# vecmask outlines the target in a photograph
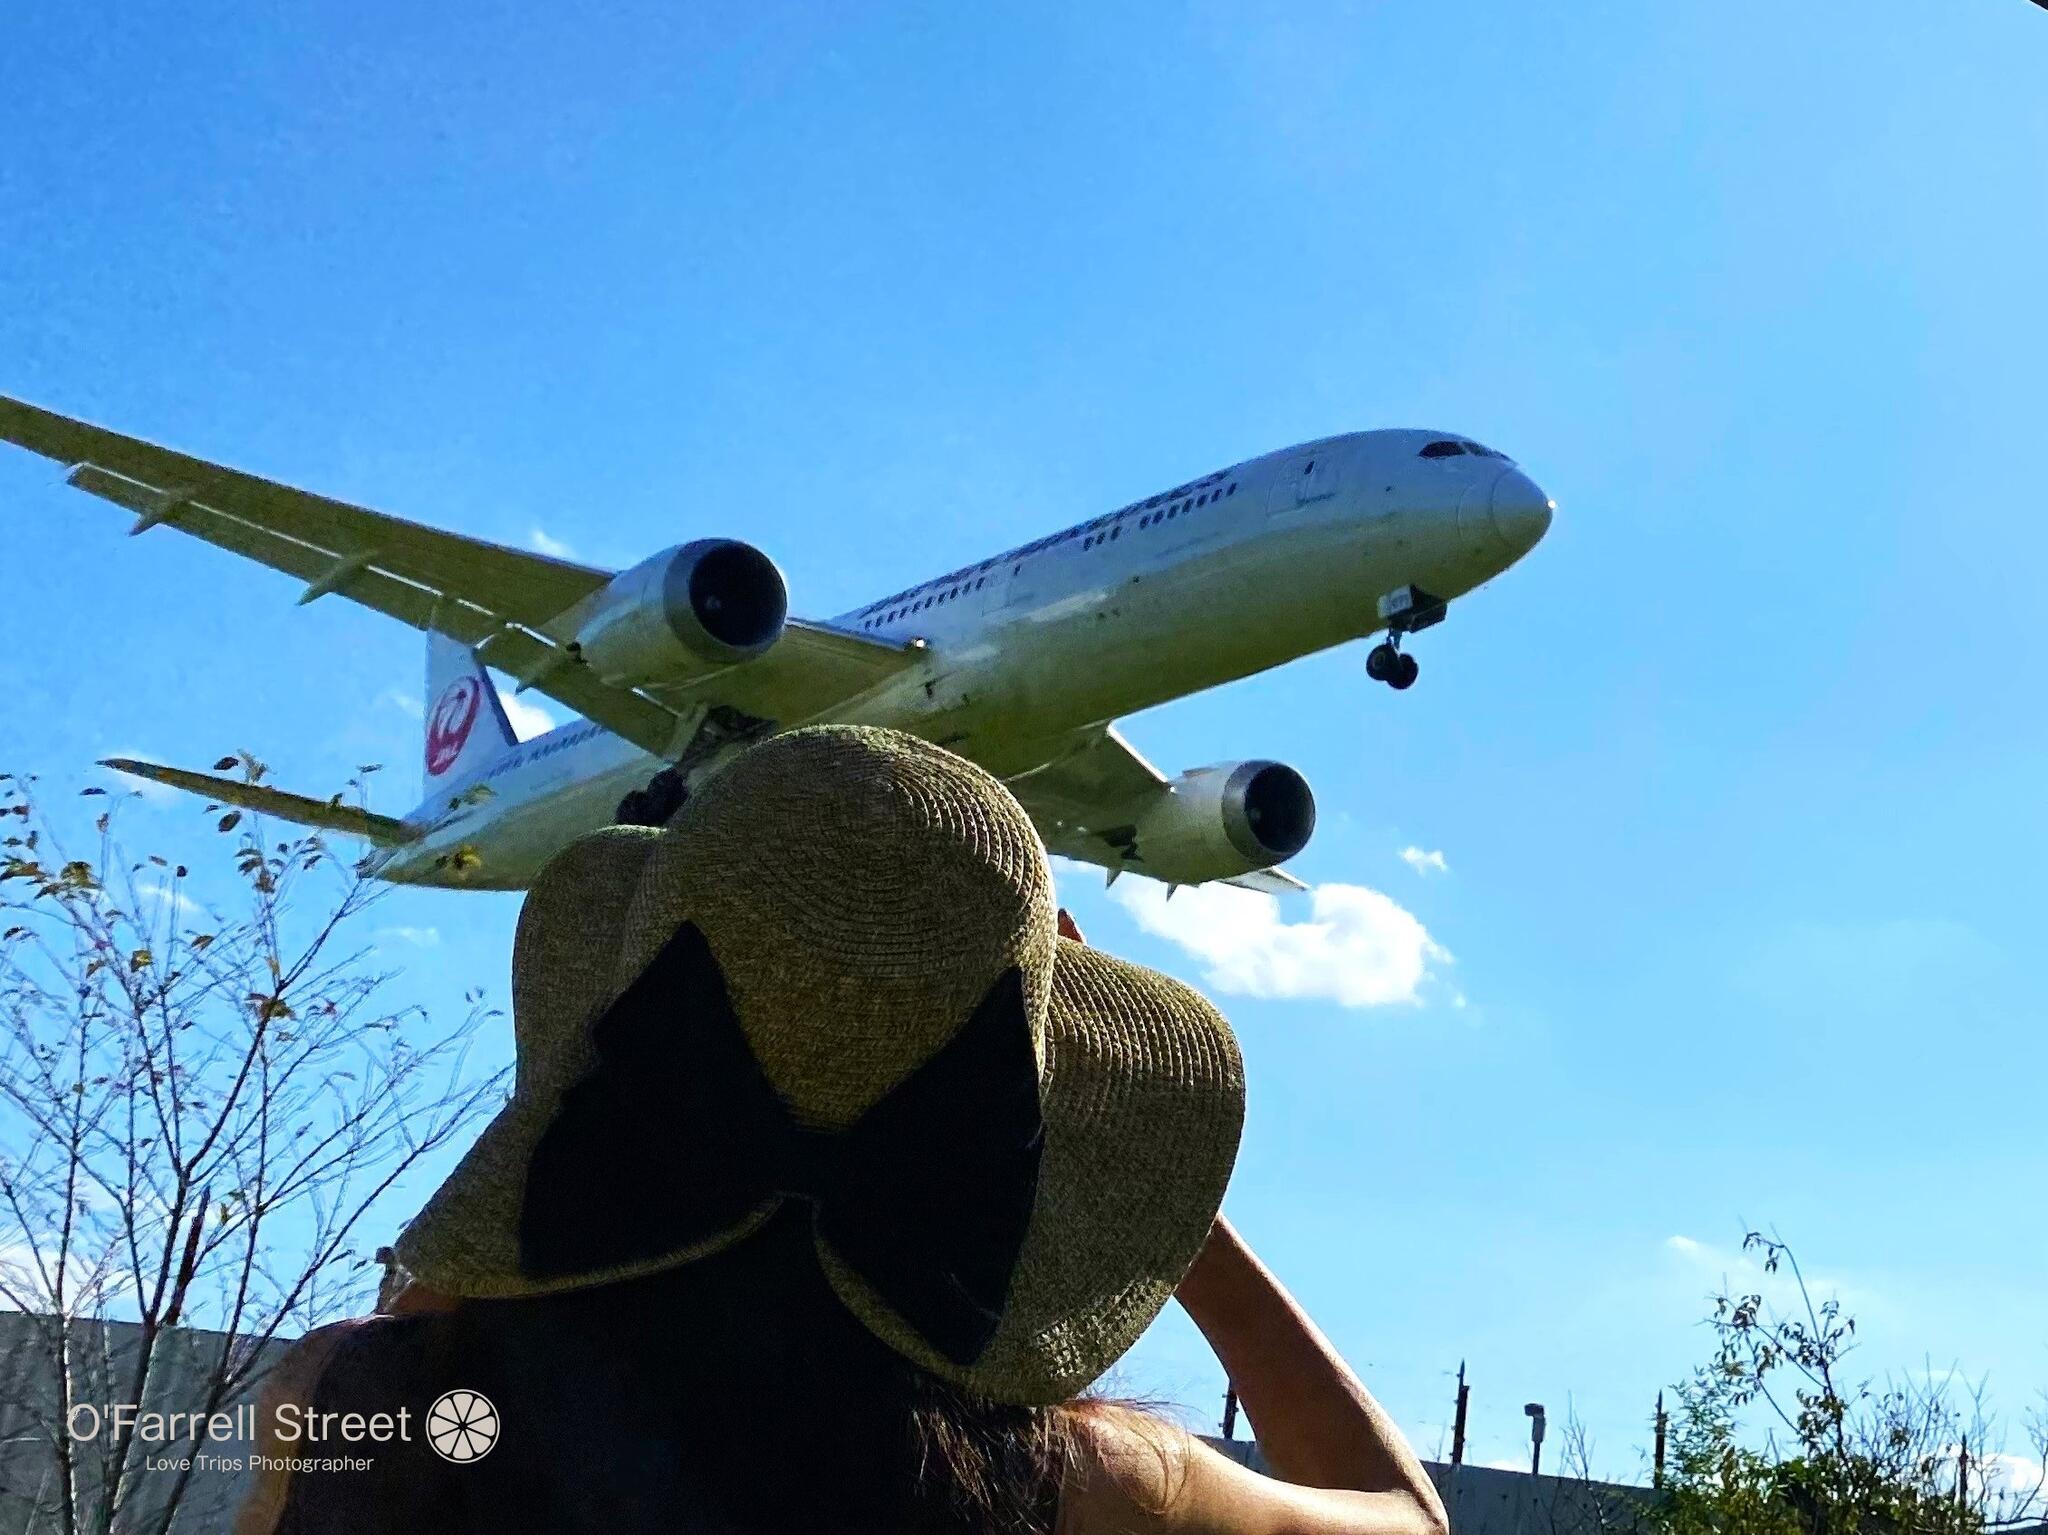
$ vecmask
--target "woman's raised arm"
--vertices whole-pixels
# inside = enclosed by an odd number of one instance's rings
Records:
[[[1446,1535],[1447,1521],[1436,1491],[1397,1428],[1311,1320],[1222,1218],[1180,1288],[1179,1298],[1224,1363],[1272,1475],[1260,1476],[1172,1427],[1128,1413],[1105,1414],[1091,1423],[1082,1476],[1063,1508],[1063,1535],[1367,1535]]]

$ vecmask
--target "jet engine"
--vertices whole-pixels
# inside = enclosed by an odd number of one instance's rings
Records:
[[[780,571],[764,553],[742,541],[705,538],[667,550],[618,575],[596,596],[573,636],[581,656],[607,683],[629,686],[698,674],[755,657],[770,648],[780,636],[787,620],[787,590]]]
[[[1156,877],[1181,884],[1228,878],[1272,867],[1299,853],[1309,842],[1315,823],[1315,803],[1310,787],[1299,771],[1279,762],[1257,760],[1220,764],[1187,772],[1171,782],[1171,792],[1133,826],[1134,866]]]

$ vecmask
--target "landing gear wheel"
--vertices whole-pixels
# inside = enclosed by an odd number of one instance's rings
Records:
[[[1419,674],[1419,664],[1413,657],[1398,650],[1389,642],[1380,642],[1369,651],[1366,661],[1366,673],[1374,680],[1384,682],[1396,690],[1405,690],[1413,685]]]
[[[1411,583],[1395,589],[1378,600],[1377,615],[1384,624],[1387,637],[1369,652],[1366,663],[1367,675],[1399,691],[1412,687],[1419,676],[1419,664],[1400,649],[1403,638],[1440,623],[1446,615],[1446,602]]]

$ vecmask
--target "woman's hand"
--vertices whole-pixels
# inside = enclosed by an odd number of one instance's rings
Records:
[[[1184,1307],[1192,1308],[1201,1305],[1204,1288],[1214,1280],[1219,1270],[1228,1269],[1234,1250],[1249,1255],[1249,1250],[1224,1216],[1219,1213],[1215,1218],[1208,1235],[1176,1292]]]

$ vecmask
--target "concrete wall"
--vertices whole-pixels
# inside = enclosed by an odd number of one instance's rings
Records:
[[[49,1434],[58,1408],[58,1338],[50,1318],[0,1311],[0,1532],[35,1535],[59,1529],[60,1464]],[[245,1462],[251,1445],[242,1440],[198,1444],[188,1435],[162,1446],[133,1445],[116,1528],[120,1533],[167,1530],[177,1535],[222,1531],[245,1486],[246,1472],[195,1470],[180,1489],[180,1473],[166,1469],[144,1469],[144,1451],[162,1461],[202,1452]],[[71,1403],[101,1407],[130,1400],[141,1331],[132,1324],[73,1322],[61,1343],[67,1359]],[[206,1382],[214,1377],[227,1339],[218,1333],[178,1328],[161,1336],[140,1407],[162,1413],[195,1411],[204,1402]],[[81,1518],[94,1508],[106,1476],[101,1453],[112,1441],[104,1424],[98,1436],[73,1442],[73,1485],[79,1489]],[[223,1404],[231,1408],[249,1400],[245,1394]]]
[[[1650,1494],[1648,1489],[1628,1485],[1564,1479],[1482,1466],[1455,1467],[1426,1462],[1457,1535],[1624,1535],[1639,1528]]]

